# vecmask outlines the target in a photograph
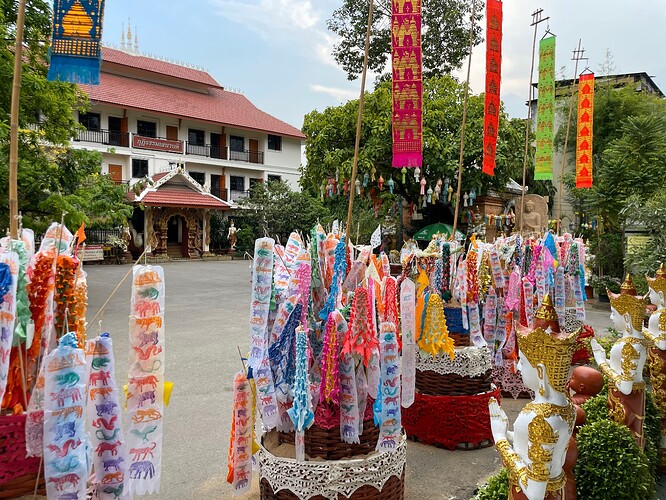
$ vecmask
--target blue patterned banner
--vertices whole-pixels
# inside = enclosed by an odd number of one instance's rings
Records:
[[[103,22],[104,0],[54,0],[54,16],[52,45],[50,50],[51,58],[48,76],[48,80],[57,80],[75,83],[99,85],[100,79],[102,26]]]

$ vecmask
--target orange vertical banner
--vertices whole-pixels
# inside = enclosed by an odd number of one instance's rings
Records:
[[[588,73],[580,76],[579,82],[578,103],[578,115],[576,157],[576,188],[592,188],[593,182],[592,148],[593,142],[593,123],[594,101],[594,73]]]
[[[483,173],[493,176],[496,163],[496,151],[499,123],[500,101],[501,61],[502,37],[502,2],[498,0],[488,0],[487,6],[486,69],[485,103],[484,116],[484,130]]]

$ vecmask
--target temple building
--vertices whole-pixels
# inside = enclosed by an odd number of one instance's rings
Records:
[[[242,94],[226,90],[209,74],[202,70],[142,55],[130,43],[121,50],[103,47],[100,86],[82,86],[92,104],[90,112],[77,116],[83,128],[74,140],[73,147],[99,151],[103,156],[101,171],[119,184],[128,184],[128,195],[136,206],[130,225],[133,247],[143,250],[145,244],[150,245],[152,255],[193,258],[206,254],[209,250],[210,211],[225,211],[236,208],[236,201],[247,196],[255,183],[281,179],[297,190],[304,135],[298,129],[258,109]]]

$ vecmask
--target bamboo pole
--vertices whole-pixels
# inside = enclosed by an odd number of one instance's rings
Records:
[[[19,110],[22,70],[23,37],[25,18],[26,0],[19,0],[18,12],[16,26],[16,33],[13,80],[10,114],[10,143],[9,166],[9,215],[10,235],[12,239],[18,239],[18,194],[17,186],[18,164],[18,142],[19,120]]]
[[[533,18],[532,24],[534,27],[534,33],[532,49],[531,66],[529,83],[528,102],[528,113],[526,125],[526,131],[524,155],[522,186],[520,211],[521,217],[519,230],[522,235],[523,225],[524,202],[526,187],[526,171],[529,149],[529,136],[531,128],[533,88],[533,75],[535,60],[536,39],[537,37],[538,25],[549,18],[542,19],[541,16],[543,9],[539,9],[532,14]]]
[[[369,4],[368,19],[365,46],[364,61],[362,74],[358,116],[357,123],[352,173],[350,184],[350,196],[348,208],[348,214],[346,226],[346,241],[349,242],[349,233],[351,225],[353,207],[355,191],[355,183],[356,179],[359,154],[363,107],[368,63],[370,38],[373,14],[373,0],[370,0]]]
[[[570,100],[566,132],[563,152],[562,165],[559,182],[558,191],[558,206],[557,229],[557,234],[561,236],[562,193],[563,191],[563,179],[566,163],[567,152],[569,135],[570,131],[572,110],[573,110],[574,98],[576,94],[576,80],[578,76],[578,64],[582,57],[583,52],[581,48],[582,39],[579,39],[578,48],[574,52],[575,67],[573,80],[572,81],[572,92]]]
[[[469,41],[469,49],[468,66],[463,105],[463,112],[461,130],[460,152],[459,157],[458,181],[456,197],[456,202],[453,228],[451,237],[455,240],[459,211],[463,168],[465,133],[467,113],[467,109],[469,90],[469,86],[471,71],[471,66],[473,46],[474,29],[474,25],[476,10],[476,2],[472,1],[472,6],[470,32]]]

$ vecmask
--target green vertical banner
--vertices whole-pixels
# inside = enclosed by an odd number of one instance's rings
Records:
[[[555,53],[556,39],[554,35],[541,40],[539,48],[539,69],[537,115],[536,149],[535,180],[553,180],[552,170],[554,127],[555,93]]]

